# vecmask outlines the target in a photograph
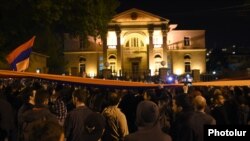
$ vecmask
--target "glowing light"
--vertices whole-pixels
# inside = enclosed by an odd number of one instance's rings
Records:
[[[163,43],[162,34],[161,30],[155,30],[153,34],[153,41],[154,47],[161,47],[162,43]]]
[[[160,48],[161,46],[161,44],[154,44],[155,49],[156,48]]]
[[[149,42],[149,39],[147,38],[146,37],[145,42],[148,46]]]
[[[189,82],[192,82],[193,79],[191,78],[187,78],[188,83]]]
[[[108,32],[107,41],[107,45],[110,46],[116,46],[117,44],[117,37],[115,31],[110,31]]]
[[[173,77],[171,76],[170,76],[166,79],[168,79],[168,81],[172,82],[173,81]]]
[[[40,73],[40,69],[36,69],[36,73]]]
[[[109,45],[108,48],[112,48],[115,49],[117,47],[114,45]]]
[[[227,48],[223,48],[222,51],[225,52],[227,51]]]
[[[213,71],[212,74],[215,75],[216,73],[216,71]]]
[[[125,41],[124,37],[121,37],[121,45],[123,45]]]
[[[175,72],[176,75],[181,75],[182,73],[181,69],[176,69]]]
[[[95,77],[95,73],[94,72],[90,72],[89,75],[92,79],[93,78]]]

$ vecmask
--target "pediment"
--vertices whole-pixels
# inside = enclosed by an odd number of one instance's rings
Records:
[[[144,11],[135,8],[128,10],[118,14],[114,16],[114,18],[110,21],[116,23],[133,22],[167,22],[167,24],[169,20],[153,14],[148,12]]]

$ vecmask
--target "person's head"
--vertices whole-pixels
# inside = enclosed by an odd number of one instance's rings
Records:
[[[184,94],[176,96],[176,104],[177,106],[182,108],[182,110],[187,111],[194,109],[193,108],[192,101],[188,95],[185,94],[183,95]]]
[[[204,111],[206,106],[206,100],[203,96],[199,95],[197,96],[193,99],[194,109],[197,111]]]
[[[32,129],[29,133],[29,141],[64,141],[64,133],[63,128],[58,122],[47,120],[38,120],[32,124]]]
[[[154,89],[149,89],[147,90],[146,90],[143,96],[144,100],[151,100],[155,98],[156,96],[156,90]]]
[[[49,92],[47,90],[39,89],[41,90],[37,90],[35,98],[35,103],[36,107],[41,107],[45,105],[48,105],[49,99]]]
[[[196,96],[202,96],[202,94],[200,90],[194,90],[192,94],[192,95],[195,99]]]
[[[153,102],[148,100],[143,100],[145,101],[142,101],[138,104],[136,114],[136,123],[138,127],[152,126],[156,124],[155,123],[158,121],[159,115],[159,109],[157,105]]]
[[[223,105],[225,101],[225,99],[223,95],[221,94],[217,94],[215,95],[214,96],[214,103],[217,105]]]
[[[213,93],[213,95],[215,95],[222,94],[222,93],[221,89],[217,88],[216,88]]]
[[[23,101],[25,103],[30,103],[34,105],[35,104],[35,100],[36,90],[31,88],[32,87],[27,87],[22,91]]]
[[[104,132],[106,123],[105,121],[105,117],[102,114],[94,112],[94,113],[91,114],[86,118],[84,128],[84,132],[87,134],[86,139],[88,141],[95,141],[99,140],[102,136]]]
[[[111,92],[108,97],[109,103],[110,106],[114,106],[119,104],[121,97],[121,95],[117,92]]]
[[[52,102],[54,102],[61,97],[61,91],[57,91],[53,88],[50,93],[50,102],[54,103]]]
[[[86,101],[87,95],[87,91],[82,89],[78,89],[74,91],[72,95],[73,104],[76,105],[78,103],[85,103]]]

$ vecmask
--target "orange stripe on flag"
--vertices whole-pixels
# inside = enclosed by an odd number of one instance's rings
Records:
[[[29,58],[26,59],[16,64],[17,71],[24,71],[28,68],[29,64]]]
[[[6,58],[6,59],[10,65],[13,61],[14,61],[17,56],[21,54],[19,53],[21,53],[25,50],[27,50],[27,49],[32,47],[36,36],[33,36],[30,40],[19,46],[9,54]]]

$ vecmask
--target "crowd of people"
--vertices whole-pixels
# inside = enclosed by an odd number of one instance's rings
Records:
[[[241,87],[235,86],[216,87],[214,86],[173,86],[158,88],[124,88],[89,86],[81,84],[53,81],[30,78],[0,78],[0,141],[155,141],[203,141],[204,137],[203,133],[204,125],[250,125],[250,87],[246,85]]]

